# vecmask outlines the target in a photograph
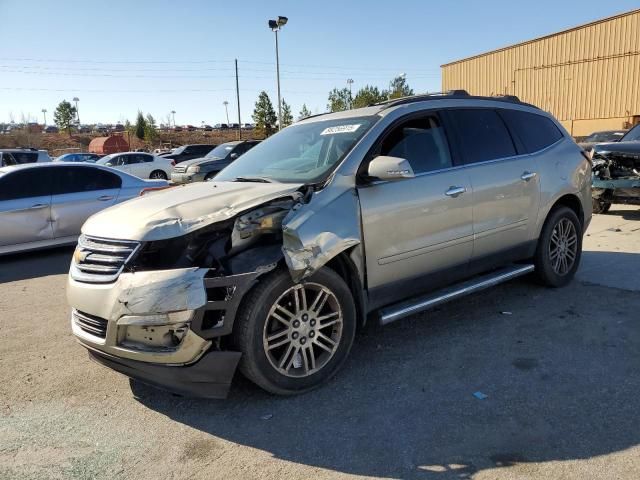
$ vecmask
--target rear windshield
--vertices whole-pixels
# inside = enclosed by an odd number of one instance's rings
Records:
[[[14,151],[9,153],[16,159],[17,164],[33,163],[37,162],[38,154],[37,152],[18,152]]]

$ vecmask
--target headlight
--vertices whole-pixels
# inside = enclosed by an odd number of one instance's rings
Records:
[[[196,166],[191,166],[187,169],[189,172],[196,173],[200,172],[200,166],[198,165],[194,165]]]

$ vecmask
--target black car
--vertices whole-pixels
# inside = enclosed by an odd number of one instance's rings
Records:
[[[594,213],[606,213],[613,203],[620,203],[640,205],[640,123],[628,131],[619,141],[594,144],[592,152],[593,175],[592,192]]]
[[[189,145],[185,145],[174,149],[170,152],[159,155],[163,157],[174,160],[176,164],[184,161],[203,157],[216,147],[216,144],[193,144]]]

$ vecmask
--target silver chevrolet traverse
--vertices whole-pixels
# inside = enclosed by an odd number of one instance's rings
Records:
[[[273,394],[295,394],[315,388],[335,374],[347,357],[359,325],[376,312],[382,325],[530,272],[542,283],[556,288],[570,282],[579,264],[583,233],[591,220],[591,163],[559,123],[548,114],[513,97],[474,97],[461,90],[445,94],[408,97],[358,109],[307,118],[270,137],[223,170],[215,180],[154,193],[95,214],[85,223],[70,270],[68,286],[72,331],[94,360],[129,376],[170,391],[214,398],[225,397],[236,368],[252,381]]]

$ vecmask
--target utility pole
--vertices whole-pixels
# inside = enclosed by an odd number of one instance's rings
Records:
[[[176,111],[174,110],[173,109],[170,113],[172,114],[173,118],[174,130],[176,126],[175,118],[175,115]]]
[[[241,122],[240,105],[239,84],[238,73],[238,62],[236,58],[235,61],[235,66],[236,88],[237,101],[238,119],[238,140],[241,140],[241,132],[242,126]]]
[[[229,124],[228,105],[229,102],[225,100],[224,102],[223,100],[223,104],[225,107],[226,117],[227,123],[227,127]]]
[[[349,87],[349,107],[351,110],[353,101],[352,92],[352,85],[354,82],[354,80],[350,78],[346,80]]]
[[[42,108],[44,109],[41,110],[44,115],[44,124],[45,128],[47,126],[46,117],[47,109]]]
[[[75,102],[76,114],[76,120],[78,125],[80,125],[80,120],[79,116],[78,103],[79,99],[78,97],[74,97],[73,100]]]
[[[271,29],[275,34],[276,60],[277,86],[278,108],[278,130],[281,130],[282,126],[282,107],[280,85],[279,58],[278,31],[287,23],[288,19],[287,17],[280,16],[275,20],[269,20],[268,24]]]

